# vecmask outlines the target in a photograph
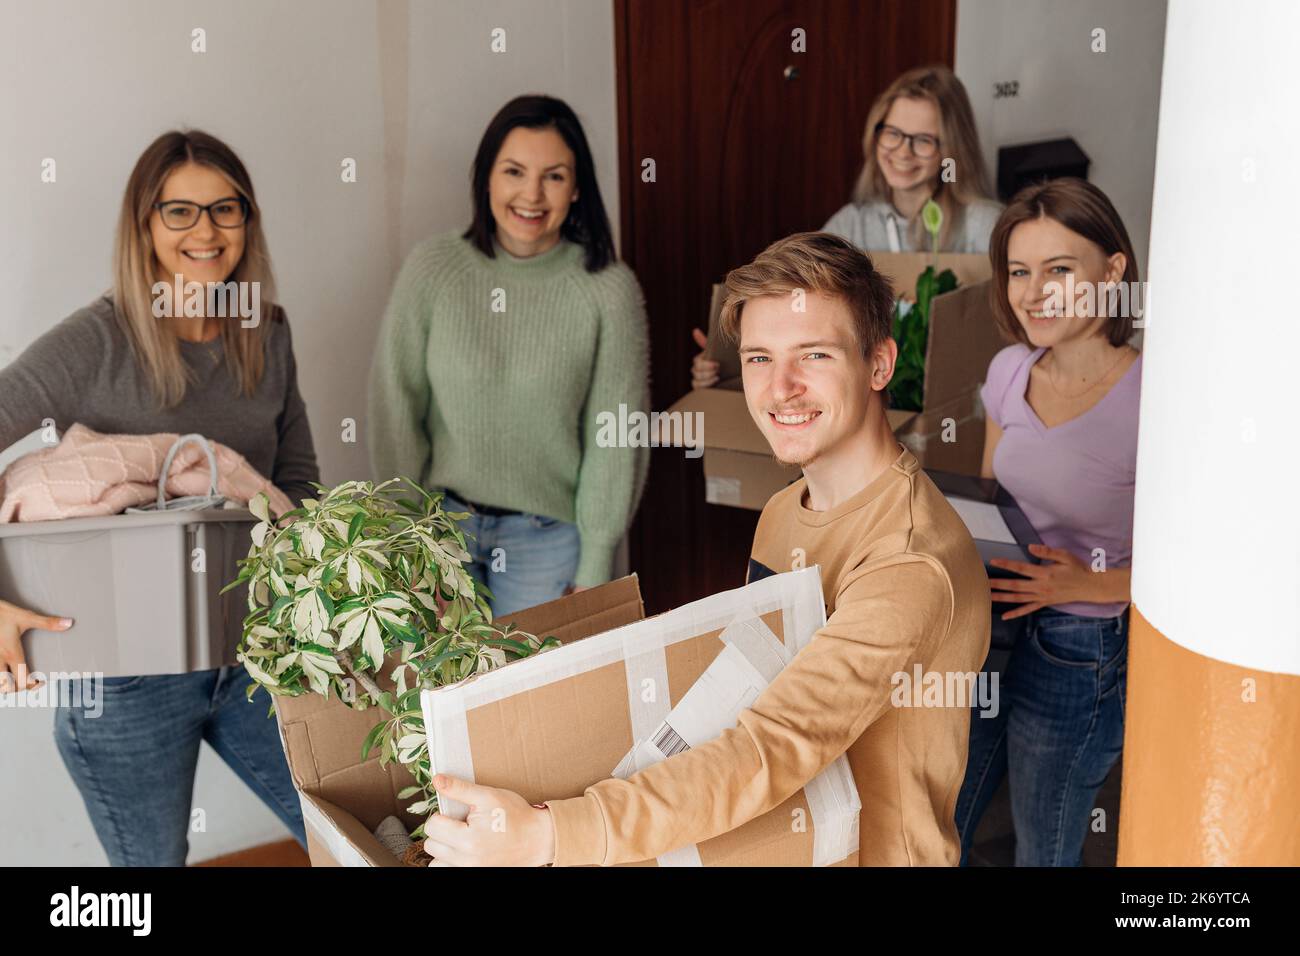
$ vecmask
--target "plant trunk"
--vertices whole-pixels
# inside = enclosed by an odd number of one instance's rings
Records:
[[[346,651],[341,651],[338,656],[340,660],[349,673],[369,696],[376,706],[380,706],[380,699],[383,692],[370,676],[357,667],[350,653]]]

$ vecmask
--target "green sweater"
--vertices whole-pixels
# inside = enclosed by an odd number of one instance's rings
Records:
[[[649,449],[597,447],[597,414],[648,409],[648,343],[643,298],[632,270],[617,261],[596,274],[585,271],[582,246],[564,240],[544,254],[517,260],[498,246],[493,260],[453,232],[430,238],[415,247],[398,275],[379,337],[369,388],[369,448],[377,479],[408,475],[432,489],[450,488],[478,503],[548,516],[578,525],[582,551],[575,583],[588,587],[610,579],[613,553],[632,520],[645,481]]]

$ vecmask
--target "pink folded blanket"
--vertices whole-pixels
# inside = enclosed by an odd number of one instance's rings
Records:
[[[165,457],[179,436],[165,433],[142,435],[100,434],[77,423],[69,428],[58,445],[24,455],[9,466],[0,477],[0,522],[24,522],[119,514],[127,508],[156,501],[159,477]],[[268,494],[271,511],[278,516],[294,507],[286,495],[250,466],[244,457],[228,447],[212,441],[218,472],[218,493],[243,505],[259,492]],[[169,498],[209,493],[210,471],[207,455],[198,443],[187,443],[175,453],[164,488]]]

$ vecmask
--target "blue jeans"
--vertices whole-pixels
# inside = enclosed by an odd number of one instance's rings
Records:
[[[486,585],[493,596],[490,605],[495,617],[557,599],[574,582],[580,555],[580,541],[576,525],[536,514],[493,516],[472,514],[460,523],[467,536],[467,549],[472,557],[467,569],[477,582]],[[455,512],[472,511],[464,502],[448,493],[444,500],[443,509]]]
[[[306,846],[300,803],[290,775],[274,717],[268,717],[270,697],[261,687],[248,701],[245,688],[253,681],[241,665],[185,674],[104,678],[102,690],[102,713],[92,717],[78,708],[60,707],[55,718],[55,738],[60,754],[82,797],[93,826],[112,866],[184,866],[187,854],[194,778],[201,740],[206,739],[227,764],[287,826],[300,845]]]
[[[1007,606],[993,606],[993,642],[1013,646],[1000,680],[1000,706],[996,718],[981,718],[979,709],[972,709],[968,765],[955,812],[965,866],[976,828],[1004,775],[1008,775],[1016,843],[1016,866],[1080,866],[1083,843],[1091,822],[1096,794],[1122,753],[1126,680],[1128,612],[1112,618],[1082,617],[1047,608],[1011,621],[1001,621]]]

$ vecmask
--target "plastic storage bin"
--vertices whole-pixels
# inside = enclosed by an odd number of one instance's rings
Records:
[[[245,509],[169,511],[0,525],[0,598],[40,613],[72,617],[75,625],[66,632],[30,631],[23,639],[29,670],[114,676],[183,673],[233,664],[247,608],[245,587],[220,595],[220,590],[237,576],[237,560],[247,555],[254,516]],[[202,549],[202,571],[194,570],[198,549]]]

